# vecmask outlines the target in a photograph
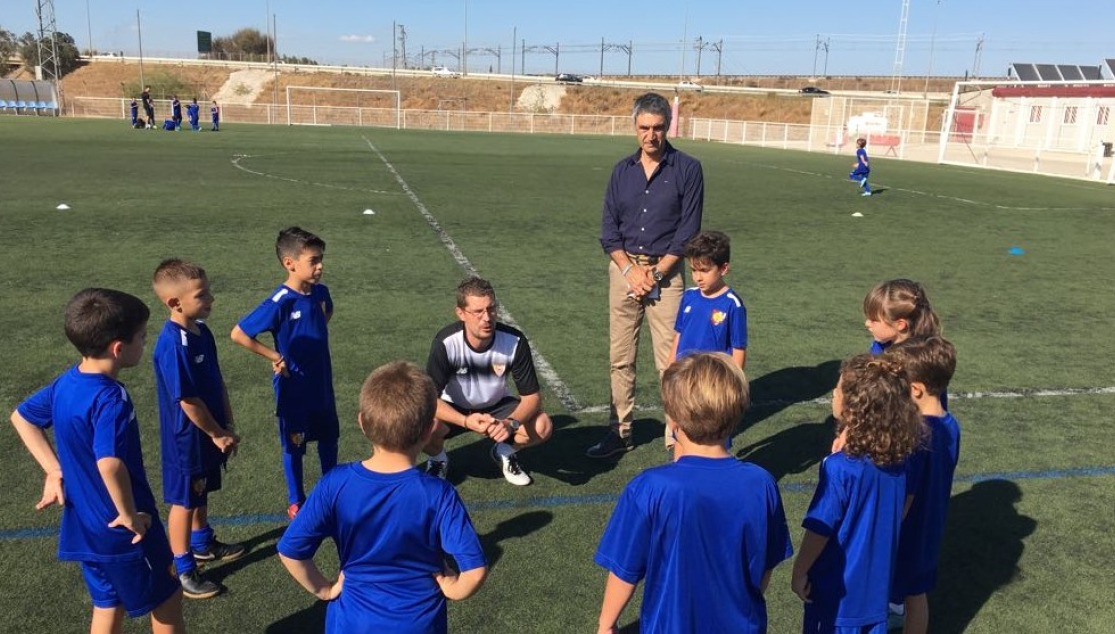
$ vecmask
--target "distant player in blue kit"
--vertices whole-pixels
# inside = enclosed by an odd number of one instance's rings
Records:
[[[226,544],[217,540],[208,520],[209,493],[222,489],[222,469],[228,457],[239,446],[239,437],[231,430],[233,418],[227,390],[219,367],[214,337],[204,321],[211,312],[213,300],[205,270],[195,264],[178,259],[167,259],[154,272],[153,287],[161,302],[170,312],[155,345],[153,357],[160,418],[164,500],[170,507],[167,526],[177,574],[187,598],[204,599],[220,593],[218,584],[201,578],[196,562],[229,561],[240,558],[247,550],[242,544]]]
[[[172,120],[174,123],[174,128],[177,132],[181,129],[182,121],[182,107],[177,95],[173,95],[171,104]]]
[[[219,131],[220,117],[220,110],[219,106],[215,100],[213,100],[210,110],[211,113],[212,131]]]
[[[181,586],[172,571],[172,555],[144,469],[139,426],[130,396],[117,377],[121,370],[139,364],[143,354],[149,310],[140,299],[117,290],[90,288],[76,294],[65,308],[65,334],[81,355],[81,361],[19,405],[10,418],[20,438],[46,474],[42,498],[35,507],[41,510],[55,503],[63,507],[58,550],[59,560],[79,562],[93,605],[91,634],[121,633],[125,614],[134,618],[150,613],[153,633],[184,633]],[[44,430],[54,426],[54,447]],[[50,610],[50,599],[44,596],[43,610]]]
[[[870,196],[872,191],[868,183],[870,171],[870,164],[866,149],[867,140],[863,137],[856,140],[856,163],[853,164],[854,169],[849,175],[850,179],[859,183],[863,191],[862,196]]]
[[[904,370],[895,363],[863,354],[842,363],[839,381],[833,392],[832,409],[840,430],[831,453],[821,464],[817,488],[802,525],[805,530],[792,573],[791,589],[804,601],[803,633],[812,634],[885,634],[887,630],[887,605],[906,496],[905,461],[920,440],[922,422],[910,397],[910,383]]]
[[[195,97],[191,103],[187,105],[187,115],[192,131],[200,131],[199,123],[200,107]]]
[[[896,570],[890,598],[891,604],[904,604],[904,634],[927,634],[929,621],[929,608],[927,594],[936,586],[939,557],[955,470],[958,463],[960,444],[960,428],[956,419],[943,408],[941,399],[955,371],[956,351],[952,344],[940,336],[910,338],[890,348],[883,357],[903,366],[909,376],[913,401],[923,417],[929,436],[917,449],[906,463],[906,515],[901,529]],[[898,626],[901,616],[893,624]]]
[[[466,599],[479,589],[487,573],[486,560],[464,504],[452,484],[414,468],[416,459],[438,424],[435,418],[437,394],[431,378],[410,362],[393,362],[374,370],[364,382],[360,392],[357,424],[373,447],[369,459],[339,466],[322,478],[276,547],[287,570],[303,587],[327,604],[325,630],[328,634],[368,634],[387,632],[406,634],[436,634],[448,632],[447,601]],[[337,580],[329,581],[318,568],[312,558],[326,537],[334,540],[341,568]],[[453,558],[459,573],[451,572],[444,563],[447,555]]]
[[[139,128],[138,113],[138,104],[135,98],[133,98],[130,103],[130,110],[131,124],[133,128]]]
[[[780,493],[772,476],[757,466],[731,457],[723,445],[749,403],[749,386],[741,369],[723,353],[695,353],[672,364],[662,376],[662,396],[669,434],[677,435],[676,462],[643,471],[624,488],[595,554],[595,562],[609,571],[598,624],[599,634],[617,633],[617,621],[641,580],[645,584],[638,629],[645,634],[685,632],[732,632],[759,634],[767,632],[765,594],[773,568],[793,554]]]
[[[271,362],[284,470],[288,491],[288,516],[293,520],[304,502],[303,461],[307,443],[317,441],[322,475],[326,474],[336,465],[339,430],[333,385],[327,325],[333,314],[333,302],[326,286],[320,283],[322,277],[325,242],[314,234],[295,226],[281,230],[276,243],[276,255],[289,277],[271,295],[235,326],[231,334],[233,341]],[[257,336],[265,332],[272,333],[274,349],[257,341]]]

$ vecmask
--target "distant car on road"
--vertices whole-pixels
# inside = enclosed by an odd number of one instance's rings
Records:
[[[581,83],[585,80],[582,76],[570,73],[561,73],[555,76],[555,81],[565,83]]]
[[[678,90],[691,90],[699,92],[703,91],[703,86],[695,82],[689,81],[681,81],[676,86]]]
[[[799,89],[799,94],[806,95],[821,96],[825,96],[830,95],[830,92],[815,86],[807,86]]]
[[[436,76],[443,77],[459,77],[460,74],[444,66],[435,66],[431,68],[432,73]]]

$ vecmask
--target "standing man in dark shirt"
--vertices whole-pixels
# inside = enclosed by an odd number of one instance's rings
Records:
[[[142,93],[142,104],[147,117],[147,128],[149,129],[153,128],[154,116],[154,107],[152,98],[150,92],[152,88],[148,85],[144,89]]]
[[[670,104],[663,96],[649,92],[635,100],[633,115],[640,149],[615,165],[604,199],[600,243],[609,257],[610,357],[611,404],[609,433],[585,452],[589,457],[603,458],[633,449],[630,433],[633,418],[638,341],[644,316],[649,318],[658,375],[666,370],[672,346],[673,328],[684,289],[683,259],[685,243],[701,229],[704,189],[702,166],[697,160],[673,148],[666,139],[672,116]]]
[[[459,320],[442,329],[434,338],[427,364],[427,371],[440,395],[437,404],[436,415],[439,425],[425,451],[428,455],[427,472],[443,479],[447,478],[448,458],[444,448],[444,439],[451,425],[485,436],[493,442],[490,453],[509,483],[519,486],[529,485],[533,480],[518,460],[518,450],[543,443],[551,437],[552,421],[542,409],[541,393],[529,344],[521,331],[497,321],[499,308],[491,283],[477,277],[469,277],[458,286],[456,314]],[[507,387],[507,377],[513,378],[518,396],[511,395]]]

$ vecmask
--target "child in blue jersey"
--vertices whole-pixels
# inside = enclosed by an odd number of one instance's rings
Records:
[[[843,362],[838,383],[833,392],[832,410],[840,428],[833,453],[822,461],[817,488],[802,525],[805,531],[792,573],[791,589],[805,602],[802,632],[810,634],[884,634],[887,630],[887,601],[895,562],[906,491],[905,460],[913,451],[922,433],[919,413],[910,398],[910,383],[903,369],[892,362],[864,354]]]
[[[745,368],[747,350],[747,315],[746,308],[736,292],[725,284],[724,277],[730,269],[730,240],[726,234],[715,231],[706,231],[694,236],[685,246],[685,256],[696,286],[685,290],[675,323],[676,335],[670,361],[698,352],[725,352],[741,369]]]
[[[216,101],[213,99],[210,110],[211,114],[211,120],[212,124],[211,131],[219,131],[220,115],[220,109]]]
[[[183,116],[182,115],[182,107],[177,95],[173,95],[171,104],[172,120],[174,123],[174,127],[175,131],[179,131],[181,128]]]
[[[927,595],[936,585],[939,554],[944,532],[953,479],[958,461],[960,444],[960,428],[955,418],[943,408],[940,397],[947,387],[955,371],[956,357],[955,347],[941,336],[911,338],[890,348],[884,357],[902,366],[909,376],[913,401],[922,415],[929,435],[906,462],[906,515],[903,521],[899,541],[897,566],[891,593],[891,602],[905,606],[904,634],[924,634],[928,631],[929,613]]]
[[[129,109],[130,109],[131,124],[133,128],[139,127],[138,114],[138,104],[135,98],[133,98],[130,103]]]
[[[65,309],[65,334],[81,355],[81,361],[19,405],[10,418],[24,444],[46,473],[43,494],[35,508],[42,510],[55,502],[63,507],[58,552],[59,560],[79,562],[93,603],[92,634],[120,633],[125,615],[136,617],[150,613],[153,633],[184,632],[180,585],[171,568],[172,556],[143,465],[139,426],[129,394],[117,377],[122,369],[137,365],[142,357],[149,311],[140,299],[117,290],[90,288],[75,294]],[[44,430],[54,425],[54,447]]]
[[[862,190],[862,196],[870,196],[872,191],[868,183],[868,179],[870,174],[870,164],[866,149],[865,149],[867,142],[865,138],[859,138],[856,142],[856,162],[852,164],[854,169],[849,175],[850,179],[859,183]]]
[[[669,632],[736,632],[755,634],[767,632],[765,593],[772,569],[793,554],[782,503],[774,478],[760,467],[734,459],[723,444],[743,414],[749,399],[749,387],[743,371],[724,353],[696,353],[678,360],[664,372],[661,392],[669,430],[677,435],[676,462],[643,471],[625,487],[595,554],[595,562],[609,571],[598,626],[599,633],[615,633],[619,616],[641,580],[645,585],[638,627],[645,634]]]
[[[387,632],[402,634],[434,634],[448,632],[446,599],[462,600],[477,592],[488,571],[480,543],[461,498],[450,483],[415,468],[416,459],[438,424],[435,417],[437,395],[432,379],[410,362],[392,362],[371,372],[361,387],[358,425],[373,447],[370,458],[339,466],[322,478],[276,547],[287,570],[308,591],[327,602],[325,633],[352,634]],[[325,578],[312,558],[326,537],[334,539],[341,569],[336,582]],[[459,574],[445,568],[445,555],[454,558]]]
[[[295,226],[281,230],[276,243],[276,255],[288,275],[286,281],[248,315],[242,318],[231,334],[233,341],[271,362],[284,470],[288,491],[288,516],[293,519],[305,499],[303,476],[303,460],[308,442],[317,442],[320,466],[323,475],[336,465],[339,428],[333,386],[327,324],[333,315],[333,302],[326,286],[320,283],[322,277],[325,242],[314,234]],[[256,339],[264,331],[272,334],[274,348],[268,347]]]
[[[195,97],[191,103],[187,105],[187,116],[192,130],[196,132],[200,131],[199,120],[199,116],[200,107]]]
[[[893,344],[902,342],[911,337],[923,337],[940,335],[942,329],[940,321],[930,304],[923,286],[918,282],[907,279],[893,279],[875,285],[864,299],[863,310],[865,317],[864,325],[872,335],[870,352],[874,357],[882,354]],[[942,391],[940,395],[943,408],[948,409],[947,391]]]
[[[197,561],[235,560],[247,552],[243,544],[226,544],[218,541],[208,522],[208,494],[221,489],[222,469],[228,456],[236,451],[240,438],[231,431],[233,418],[226,387],[219,367],[214,337],[204,321],[211,312],[213,300],[205,270],[195,264],[178,259],[167,259],[158,266],[153,277],[153,287],[161,302],[170,312],[155,345],[153,358],[160,417],[164,502],[170,505],[167,527],[177,573],[186,598],[205,599],[220,593],[218,584],[200,578]]]

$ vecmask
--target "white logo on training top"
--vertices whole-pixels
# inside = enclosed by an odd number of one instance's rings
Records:
[[[692,307],[687,305],[684,311],[684,314],[686,314],[690,313]]]
[[[194,360],[195,364],[200,364],[204,362],[205,356],[204,354],[199,354],[194,357]]]
[[[294,320],[300,319],[302,315],[301,311],[295,311],[291,313],[291,319]]]

